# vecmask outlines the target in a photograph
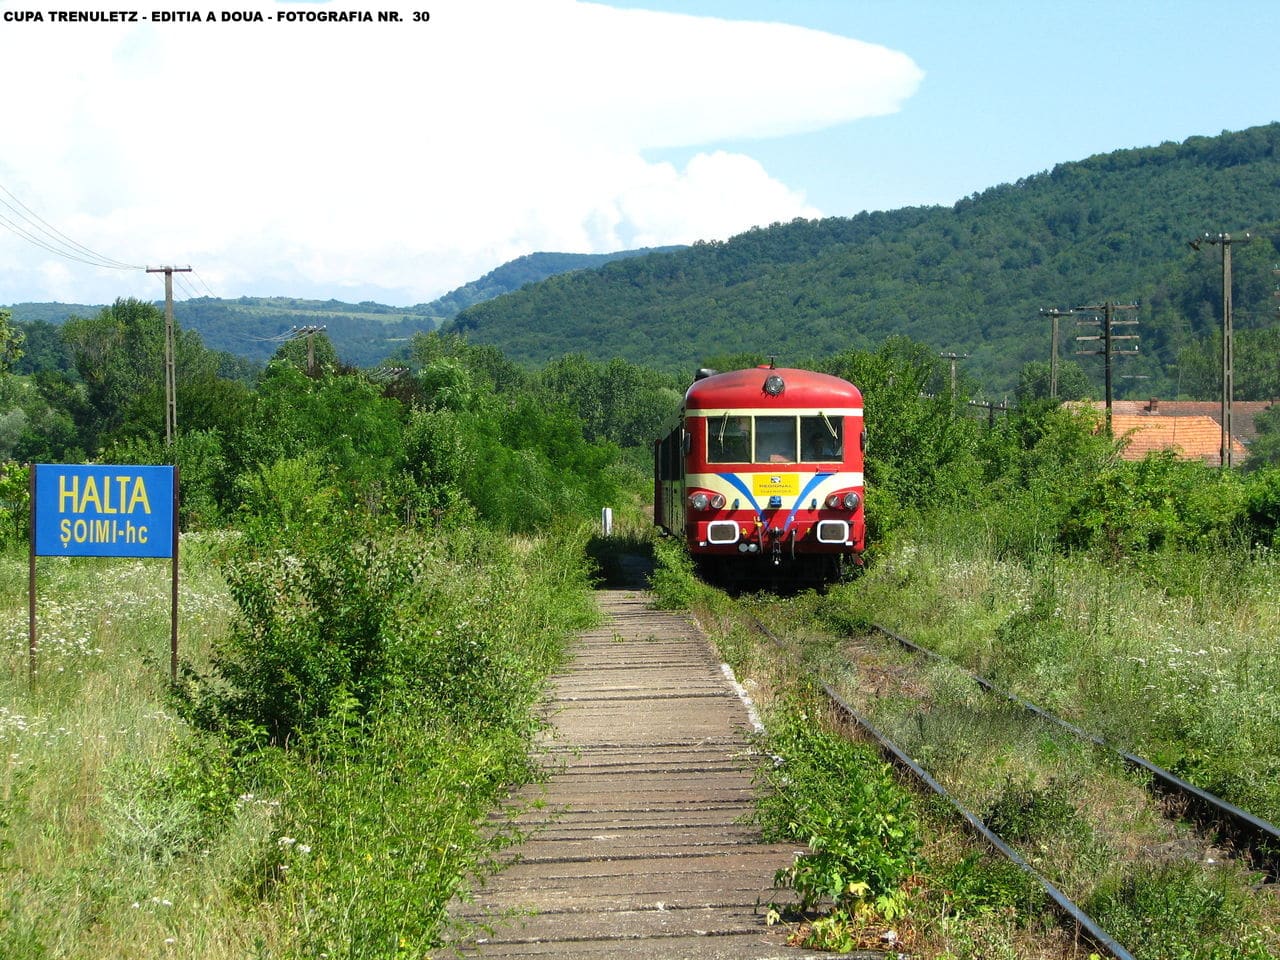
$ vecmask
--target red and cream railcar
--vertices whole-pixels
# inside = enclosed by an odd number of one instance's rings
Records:
[[[857,387],[837,377],[809,371],[768,366],[725,373],[702,371],[686,393],[678,424],[655,445],[655,524],[674,536],[683,537],[701,571],[725,582],[759,579],[828,580],[848,561],[860,563],[865,544],[863,457],[865,442],[862,395]]]

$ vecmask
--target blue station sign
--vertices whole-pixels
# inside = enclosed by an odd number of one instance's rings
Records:
[[[174,556],[175,511],[175,470],[173,466],[78,465],[35,464],[34,553],[38,556],[84,556],[170,558]]]

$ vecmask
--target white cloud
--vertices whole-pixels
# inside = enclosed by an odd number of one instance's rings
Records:
[[[58,228],[96,251],[132,263],[192,263],[216,294],[379,295],[398,304],[427,300],[515,256],[535,250],[595,251],[726,237],[753,225],[817,214],[797,188],[780,182],[748,155],[712,149],[715,142],[781,136],[893,111],[919,85],[920,71],[901,54],[842,37],[780,24],[747,23],[613,8],[570,0],[439,0],[430,4],[430,23],[410,23],[413,7],[377,4],[402,16],[399,24],[335,23],[0,24],[0,59],[26,93],[0,97],[0,128],[7,132],[0,182]],[[155,296],[156,279],[70,266],[0,230],[0,302],[34,299],[101,301],[120,295]],[[215,3],[189,8],[200,12],[358,10],[358,4]],[[683,169],[644,158],[654,148],[703,147]],[[0,0],[0,16],[23,7]]]

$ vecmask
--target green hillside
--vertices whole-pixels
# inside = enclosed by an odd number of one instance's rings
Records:
[[[1207,232],[1253,232],[1252,244],[1234,246],[1236,327],[1244,338],[1274,323],[1273,272],[1280,233],[1280,128],[1279,124],[1096,156],[963,198],[950,207],[913,208],[775,225],[719,242],[609,264],[598,270],[562,275],[465,310],[446,328],[462,332],[473,342],[495,344],[515,360],[538,363],[574,351],[602,360],[616,356],[673,370],[689,370],[709,357],[739,352],[773,353],[788,361],[847,348],[872,348],[891,335],[903,334],[940,350],[968,354],[965,373],[990,392],[1011,391],[1023,364],[1050,356],[1050,328],[1040,309],[1137,300],[1141,354],[1120,375],[1166,396],[1187,386],[1177,368],[1209,353],[1220,315],[1220,265],[1215,251],[1193,252],[1187,240]],[[1078,330],[1064,323],[1060,351],[1070,357]],[[1082,358],[1089,372],[1102,365],[1094,358]]]
[[[262,363],[271,357],[296,327],[322,326],[342,361],[361,367],[373,366],[401,348],[415,333],[432,331],[462,309],[563,272],[593,268],[623,258],[680,248],[664,247],[599,254],[533,253],[512,261],[430,303],[407,307],[395,307],[367,301],[356,304],[331,299],[323,301],[283,297],[197,298],[177,302],[174,313],[180,328],[197,331],[208,348]],[[102,310],[102,305],[47,303],[21,303],[10,306],[14,320],[23,325],[42,323],[58,325],[71,316],[92,317]]]
[[[515,291],[528,284],[541,281],[551,276],[571,271],[597,268],[613,261],[653,253],[669,252],[683,248],[673,246],[648,248],[604,254],[582,254],[539,252],[523,256],[502,265],[480,278],[464,285],[427,304],[419,304],[414,310],[440,320],[451,319],[463,310],[481,302]]]
[[[356,366],[372,366],[389,355],[416,332],[434,330],[440,320],[415,308],[397,308],[370,302],[354,304],[333,300],[322,301],[279,297],[243,297],[230,300],[203,296],[175,303],[175,318],[180,329],[197,331],[206,347],[260,363],[272,357],[294,328],[312,326],[323,327],[343,360]],[[11,306],[13,320],[29,329],[45,324],[60,325],[72,316],[95,317],[104,305],[48,303],[22,303]]]

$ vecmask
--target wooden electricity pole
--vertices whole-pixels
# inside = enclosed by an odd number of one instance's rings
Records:
[[[954,408],[957,391],[957,362],[962,359],[966,359],[970,356],[967,354],[962,355],[954,353],[939,353],[940,358],[950,360],[950,388],[951,402]]]
[[[1007,413],[1009,405],[1006,397],[1002,402],[970,400],[969,405],[973,407],[985,409],[987,412],[988,429],[994,429],[995,421],[995,415],[997,411]]]
[[[191,266],[181,267],[166,266],[154,268],[145,268],[148,273],[164,273],[165,278],[165,441],[168,447],[176,440],[176,398],[175,341],[173,307],[173,273],[178,272],[191,272]]]
[[[1051,318],[1052,322],[1049,395],[1051,399],[1056,399],[1058,392],[1058,360],[1059,338],[1059,317],[1070,315],[1072,310],[1061,311],[1056,308],[1047,309],[1041,309],[1040,314]]]
[[[1200,250],[1202,243],[1221,246],[1223,325],[1221,416],[1221,454],[1220,465],[1229,468],[1234,462],[1232,446],[1233,430],[1234,357],[1233,352],[1232,285],[1231,246],[1236,243],[1247,244],[1253,239],[1247,232],[1243,237],[1233,238],[1229,233],[1220,233],[1215,237],[1207,233],[1202,237],[1189,242],[1192,249]]]
[[[1115,340],[1138,340],[1138,335],[1116,335],[1112,333],[1113,326],[1129,326],[1138,324],[1137,320],[1118,321],[1114,319],[1114,312],[1118,310],[1137,310],[1137,304],[1120,305],[1107,300],[1104,304],[1082,306],[1074,308],[1074,312],[1104,313],[1102,320],[1078,321],[1078,325],[1101,324],[1102,330],[1101,335],[1089,336],[1077,336],[1077,341],[1102,341],[1102,350],[1077,350],[1077,355],[1103,355],[1105,376],[1105,428],[1109,438],[1113,436],[1112,423],[1113,392],[1112,355],[1136,355],[1138,352],[1136,344],[1132,350],[1117,350],[1112,346]]]
[[[314,340],[315,334],[327,328],[325,326],[309,325],[291,328],[295,339],[301,336],[307,336],[307,372],[309,376],[314,376],[315,367]]]

